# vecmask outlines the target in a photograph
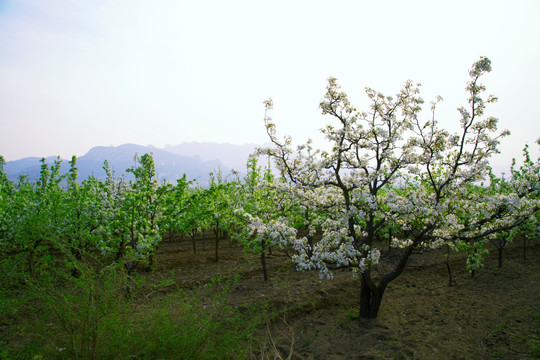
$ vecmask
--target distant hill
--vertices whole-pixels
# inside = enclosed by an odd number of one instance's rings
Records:
[[[223,165],[230,169],[233,169],[242,173],[246,171],[246,163],[249,155],[253,153],[259,145],[255,144],[249,144],[239,145],[224,143],[202,142],[187,142],[177,145],[166,145],[164,149],[175,154],[185,156],[199,156],[203,161],[207,161],[215,159],[219,159]]]
[[[118,146],[102,146],[94,147],[86,154],[77,158],[77,166],[79,170],[79,177],[82,181],[92,175],[101,180],[106,176],[103,168],[104,160],[108,161],[110,166],[118,176],[125,174],[128,180],[132,174],[126,174],[126,170],[134,165],[134,158],[135,154],[153,153],[159,180],[166,180],[173,183],[185,174],[188,180],[196,180],[202,185],[208,184],[210,172],[214,172],[219,168],[225,176],[233,169],[245,174],[246,162],[249,154],[253,152],[256,145],[240,145],[209,143],[184,143],[176,146],[168,145],[163,149],[152,146],[144,146],[133,144],[126,144]],[[29,157],[18,160],[7,162],[4,168],[9,178],[15,181],[22,174],[26,174],[32,181],[39,177],[41,162],[39,157]],[[69,170],[68,159],[64,159],[61,170],[63,174]],[[56,158],[48,157],[45,162],[52,164]]]

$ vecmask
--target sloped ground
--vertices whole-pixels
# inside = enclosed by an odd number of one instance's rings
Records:
[[[529,359],[540,350],[540,243],[528,248],[527,260],[523,260],[523,250],[517,243],[506,249],[503,268],[497,268],[496,252],[491,253],[484,267],[473,279],[465,269],[465,259],[454,253],[451,258],[454,286],[448,288],[448,277],[442,251],[429,251],[413,256],[407,268],[400,277],[390,284],[384,296],[378,320],[374,321],[361,321],[356,317],[359,294],[359,280],[352,279],[350,272],[345,270],[335,272],[335,280],[320,280],[316,272],[297,272],[284,255],[278,254],[267,258],[270,280],[264,283],[258,257],[242,253],[239,248],[222,241],[218,263],[214,263],[213,243],[208,239],[204,249],[199,241],[198,253],[194,255],[190,242],[163,243],[158,252],[157,272],[150,275],[153,279],[168,278],[175,281],[174,286],[189,289],[207,283],[214,277],[242,274],[230,293],[229,304],[237,306],[239,311],[253,303],[269,305],[275,315],[266,328],[261,328],[262,345],[253,347],[253,358],[273,358],[279,354],[282,358],[309,359]]]

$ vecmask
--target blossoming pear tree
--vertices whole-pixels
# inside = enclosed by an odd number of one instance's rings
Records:
[[[237,197],[241,200],[236,207],[235,212],[239,225],[235,235],[246,251],[250,253],[260,254],[260,258],[264,281],[268,281],[268,274],[266,262],[266,251],[270,250],[270,246],[285,248],[289,243],[288,239],[296,237],[297,230],[290,223],[290,206],[289,187],[279,179],[276,179],[269,165],[263,170],[258,164],[259,159],[255,156],[248,158],[247,167],[247,173],[241,186],[238,190],[242,193]]]
[[[288,239],[298,252],[294,259],[299,270],[319,269],[321,276],[332,277],[332,268],[349,267],[361,278],[359,313],[360,318],[376,318],[386,286],[401,274],[414,250],[425,247],[436,248],[457,237],[462,229],[456,220],[463,203],[471,200],[471,191],[466,185],[481,181],[489,174],[489,157],[496,152],[500,137],[508,135],[507,131],[497,132],[497,118],[483,116],[486,105],[497,100],[494,96],[482,97],[485,87],[479,83],[480,76],[491,71],[490,60],[483,57],[474,63],[469,73],[467,106],[459,108],[461,130],[455,135],[441,128],[436,119],[436,107],[441,97],[431,104],[431,117],[424,122],[421,110],[424,102],[419,93],[420,85],[408,80],[395,97],[386,96],[370,88],[365,89],[371,105],[367,112],[360,112],[350,104],[346,93],[342,92],[335,78],[330,78],[320,108],[323,114],[331,116],[335,122],[321,129],[329,144],[328,149],[314,149],[310,141],[294,149],[290,136],[280,140],[276,134],[276,126],[269,115],[273,105],[271,100],[266,101],[265,126],[273,146],[261,150],[273,158],[282,176],[294,184],[295,201],[311,207],[318,202],[317,219],[311,223],[322,230],[321,240],[310,243],[305,237]],[[381,256],[380,239],[389,233],[389,229],[397,229],[391,244],[395,254],[390,266],[378,266]],[[486,211],[497,212],[497,206],[488,205]]]

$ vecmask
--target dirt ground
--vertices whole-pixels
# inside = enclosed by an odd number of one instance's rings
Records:
[[[503,269],[498,269],[496,252],[492,248],[485,267],[473,278],[465,269],[465,259],[457,254],[452,254],[451,261],[454,284],[449,288],[445,259],[441,251],[426,251],[422,254],[413,254],[403,274],[390,284],[385,293],[378,320],[364,321],[357,319],[360,280],[353,279],[349,270],[336,270],[334,280],[320,280],[317,272],[298,272],[285,255],[275,253],[267,258],[270,280],[264,283],[258,255],[243,254],[240,248],[222,240],[219,245],[219,261],[215,264],[213,241],[198,242],[198,253],[194,254],[190,241],[165,242],[159,247],[157,255],[157,272],[148,275],[154,278],[172,277],[176,286],[188,289],[207,283],[212,277],[242,274],[230,295],[229,303],[241,310],[250,304],[268,304],[276,314],[266,327],[260,330],[264,345],[253,353],[253,358],[273,358],[314,359],[533,359],[533,347],[540,342],[540,240],[527,249],[527,260],[523,260],[523,248],[518,244],[512,244],[505,250]]]

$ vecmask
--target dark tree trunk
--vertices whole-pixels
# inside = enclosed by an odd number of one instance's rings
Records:
[[[80,250],[78,249],[73,249],[71,250],[72,254],[77,261],[78,264],[81,259],[82,261],[82,254]],[[76,265],[72,265],[71,272],[71,276],[77,278],[79,278],[82,274],[78,268],[77,269]]]
[[[471,271],[471,277],[474,278],[475,278],[476,271],[477,270],[473,269]],[[474,256],[477,252],[476,247],[473,252]]]
[[[119,262],[124,256],[125,250],[125,240],[123,235],[115,234],[113,235],[117,236],[121,236],[121,240],[115,255],[115,262]]]
[[[132,276],[135,270],[137,263],[133,261],[130,261],[125,263],[125,268],[127,273],[126,282],[126,292],[125,294],[126,298],[130,298],[133,294],[132,286],[133,278]]]
[[[261,262],[263,273],[263,275],[264,281],[268,281],[268,275],[266,263],[265,257],[265,253],[263,250],[260,255]]]
[[[194,230],[192,230],[191,236],[192,246],[194,254],[197,254],[196,245],[196,239],[195,241],[196,235],[196,231]]]
[[[452,274],[450,264],[450,248],[447,244],[446,246],[447,250],[446,261],[446,266],[448,274],[448,286],[451,287],[452,287]]]
[[[498,254],[498,267],[501,268],[502,268],[503,260],[503,250],[506,244],[507,244],[507,240],[499,239],[496,240],[491,242],[497,248]]]
[[[384,275],[376,286],[368,269],[362,273],[362,277],[360,293],[360,298],[359,319],[373,319],[377,318],[383,295],[389,283],[398,277],[404,269],[409,257],[412,253],[417,243],[415,242],[406,248],[401,255],[400,259],[393,270]]]
[[[218,247],[220,235],[220,232],[219,221],[216,221],[214,232],[215,238],[215,255],[214,262],[217,263],[218,261]]]
[[[361,284],[360,299],[359,318],[364,319],[373,319],[377,318],[384,291],[379,291],[378,287],[370,288],[370,287],[363,277]]]
[[[153,250],[149,253],[148,260],[148,264],[147,271],[150,271],[154,270],[155,264],[155,256],[156,252],[157,251]]]
[[[266,245],[264,239],[261,244],[261,250],[260,257],[263,274],[264,281],[268,281],[268,275],[266,263],[265,252],[265,247]]]

